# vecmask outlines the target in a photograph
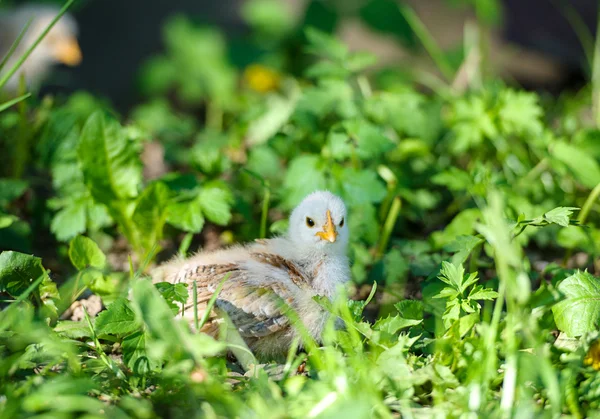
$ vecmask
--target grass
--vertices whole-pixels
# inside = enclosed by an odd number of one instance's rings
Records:
[[[582,116],[594,106],[597,87],[593,79],[587,96],[568,96],[560,106],[483,74],[448,95],[454,71],[411,10],[401,8],[409,26],[445,75],[440,89],[424,94],[421,82],[435,76],[423,72],[408,80],[397,68],[375,70],[370,54],[351,51],[332,35],[313,29],[277,26],[277,35],[246,39],[264,47],[252,66],[264,82],[255,89],[229,59],[231,51],[219,33],[177,17],[165,26],[166,52],[144,67],[140,83],[149,96],[125,117],[83,92],[51,103],[30,98],[26,109],[1,108],[0,139],[7,147],[27,129],[33,145],[26,159],[34,163],[16,179],[3,172],[0,185],[0,279],[0,413],[7,417],[398,417],[597,417],[600,405],[598,364],[600,280],[594,262],[600,256],[598,206],[600,170],[596,125]],[[196,330],[209,319],[197,310],[197,285],[153,283],[147,279],[161,261],[197,250],[268,237],[285,232],[287,215],[300,199],[315,189],[329,189],[342,197],[349,209],[351,281],[336,300],[315,297],[330,315],[320,342],[310,337],[297,313],[284,307],[299,336],[285,358],[259,364],[231,324],[223,340],[191,332],[180,309],[190,299]],[[163,149],[168,171],[155,179],[143,178],[141,152],[152,141]],[[262,13],[251,13],[255,32],[271,30],[261,2],[248,3]],[[92,310],[92,300],[100,297],[103,310]],[[201,51],[211,60],[189,60]],[[294,57],[298,41],[306,53]],[[217,290],[208,305],[220,298]]]

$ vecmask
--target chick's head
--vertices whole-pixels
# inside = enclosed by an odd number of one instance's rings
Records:
[[[310,247],[329,253],[345,253],[349,238],[349,234],[347,222],[347,211],[342,199],[327,191],[317,191],[307,196],[293,211],[290,217],[288,236],[291,241],[303,248]]]

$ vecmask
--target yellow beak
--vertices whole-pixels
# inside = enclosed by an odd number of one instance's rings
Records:
[[[71,66],[75,66],[79,64],[82,60],[82,54],[76,39],[74,38],[66,38],[61,40],[57,44],[55,48],[55,56],[58,61],[66,65]]]
[[[331,213],[328,209],[326,214],[327,220],[324,226],[322,231],[317,232],[316,235],[320,237],[322,240],[326,240],[332,243],[336,241],[337,235],[336,229],[331,217]]]

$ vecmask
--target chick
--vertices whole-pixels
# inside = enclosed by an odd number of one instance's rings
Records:
[[[153,282],[187,283],[190,296],[183,309],[183,315],[194,328],[193,282],[197,285],[198,317],[202,317],[210,299],[225,275],[230,275],[224,284],[207,323],[202,327],[201,331],[217,337],[224,312],[258,359],[271,359],[284,357],[298,333],[290,320],[283,312],[281,301],[295,311],[306,329],[315,340],[319,342],[329,314],[312,298],[317,295],[334,299],[340,286],[350,279],[349,261],[346,255],[349,236],[346,217],[346,207],[340,198],[326,191],[317,191],[307,196],[293,211],[290,217],[288,233],[284,236],[209,253],[200,253],[186,260],[176,260],[161,266],[153,276]]]
[[[76,38],[78,30],[75,20],[66,13],[53,27],[22,65],[18,71],[10,78],[3,89],[9,92],[15,92],[18,88],[20,74],[24,74],[29,87],[38,87],[52,65],[61,63],[70,66],[78,65],[83,58]],[[12,10],[0,11],[0,61],[7,54],[12,44],[29,19],[33,19],[31,24],[27,31],[0,74],[9,70],[32,45],[59,12],[57,8],[45,5],[26,5]]]

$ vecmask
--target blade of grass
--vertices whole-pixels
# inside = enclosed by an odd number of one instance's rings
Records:
[[[231,272],[228,272],[223,278],[217,287],[217,288],[209,300],[206,308],[196,330],[200,330],[204,325],[207,321],[209,317],[213,307],[225,283],[229,278],[231,276]]]
[[[269,186],[268,181],[265,185],[261,217],[260,232],[259,238],[266,238],[267,221],[271,195]]]
[[[446,58],[443,52],[427,28],[422,21],[414,11],[414,10],[404,4],[400,4],[399,7],[409,25],[422,44],[425,49],[437,66],[440,71],[448,82],[452,81],[454,77],[454,70]]]
[[[600,127],[600,31],[597,31],[596,37],[593,57],[592,76],[592,105],[594,118],[597,128]],[[600,12],[599,10],[598,21],[600,23]]]
[[[0,79],[0,89],[1,89],[21,66],[48,33],[58,21],[66,12],[70,6],[74,3],[75,0],[68,0],[64,5],[59,12],[42,33],[40,34],[36,40],[17,61]]]
[[[22,101],[30,97],[32,93],[29,93],[25,94],[10,100],[1,104],[0,105],[0,112],[1,112]]]
[[[198,331],[199,329],[199,325],[198,308],[197,303],[198,305],[197,292],[197,283],[195,280],[193,283],[193,294],[194,314],[194,322],[195,330]],[[183,315],[183,311],[182,309],[182,313]]]
[[[0,63],[0,71],[4,67],[20,43],[27,30],[28,30],[32,22],[33,18],[30,18],[24,26],[21,31],[17,37]]]

